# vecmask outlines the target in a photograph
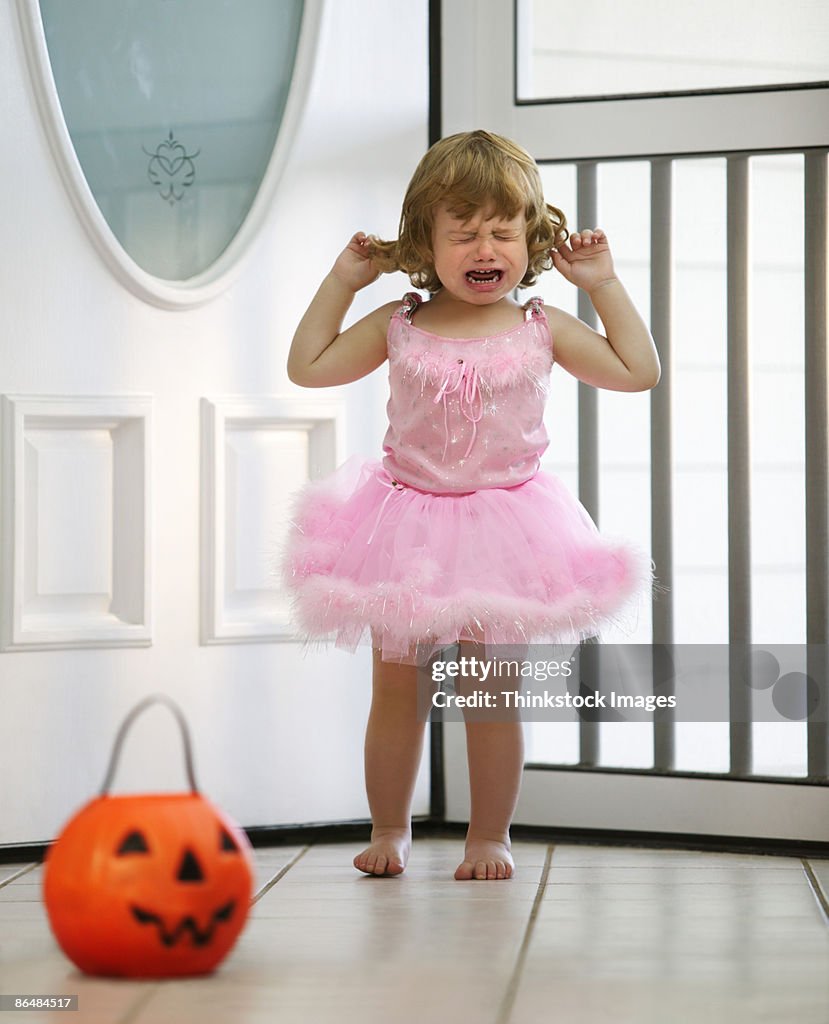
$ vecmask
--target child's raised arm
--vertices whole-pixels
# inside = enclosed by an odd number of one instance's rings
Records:
[[[342,322],[357,292],[380,276],[370,259],[368,237],[358,231],[351,239],[320,286],[295,332],[288,358],[288,375],[291,382],[307,387],[326,387],[349,383],[366,375],[381,365],[387,357],[386,334],[389,318],[399,303],[389,303],[360,320],[346,331],[341,333]]]
[[[661,370],[656,348],[646,325],[616,274],[606,237],[600,228],[593,231],[576,232],[570,236],[570,246],[564,245],[552,251],[554,266],[567,280],[587,291],[607,333],[606,337],[593,330],[580,320],[554,308],[547,308],[556,360],[562,367],[582,381],[596,387],[620,391],[639,391],[651,389],[658,383]]]

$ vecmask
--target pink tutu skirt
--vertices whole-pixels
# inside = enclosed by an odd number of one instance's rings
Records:
[[[554,475],[541,471],[523,485],[457,494],[435,494],[395,484],[380,462],[353,458],[324,480],[307,485],[297,496],[282,565],[285,584],[291,593],[298,632],[306,640],[334,638],[337,646],[352,650],[363,640],[382,650],[382,659],[412,663],[435,649],[467,638],[490,645],[521,645],[534,642],[573,644],[596,634],[602,625],[612,621],[627,629],[640,600],[654,585],[651,559],[632,545],[602,536],[584,508]]]

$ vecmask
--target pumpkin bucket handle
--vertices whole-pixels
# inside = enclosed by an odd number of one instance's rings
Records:
[[[115,740],[107,771],[101,790],[100,796],[106,796],[112,783],[121,749],[128,730],[136,718],[148,707],[154,704],[159,703],[166,705],[173,713],[177,720],[181,731],[184,747],[186,772],[192,793],[199,794],[195,779],[190,735],[186,720],[179,706],[170,698],[163,694],[154,694],[144,699],[131,710],[120,727]]]

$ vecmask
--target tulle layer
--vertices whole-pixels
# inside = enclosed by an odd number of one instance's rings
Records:
[[[471,638],[487,644],[575,643],[595,634],[611,620],[629,629],[641,596],[649,593],[653,582],[652,562],[634,545],[602,536],[586,511],[557,477],[542,471],[520,486],[480,490],[469,494],[432,494],[395,484],[379,462],[352,459],[325,480],[307,485],[297,497],[282,566],[285,585],[292,594],[296,626],[306,640],[334,637],[337,646],[352,650],[363,640],[381,648],[384,660],[411,662],[423,656],[423,651]]]

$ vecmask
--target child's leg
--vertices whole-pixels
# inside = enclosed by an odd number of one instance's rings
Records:
[[[470,822],[466,839],[464,859],[455,872],[457,880],[510,878],[515,866],[510,853],[509,828],[518,798],[523,770],[523,732],[519,714],[515,712],[514,720],[489,721],[479,712],[470,711],[466,717],[466,732],[471,801]],[[475,689],[475,680],[469,680],[462,689]],[[475,647],[476,657],[484,658],[483,647]],[[500,717],[509,713],[501,710]]]
[[[386,663],[381,660],[379,651],[374,650],[372,703],[365,737],[365,772],[367,793],[373,826],[370,845],[354,859],[354,866],[369,874],[398,874],[404,871],[411,847],[411,806],[416,778],[421,759],[426,722],[417,720],[417,666]]]

